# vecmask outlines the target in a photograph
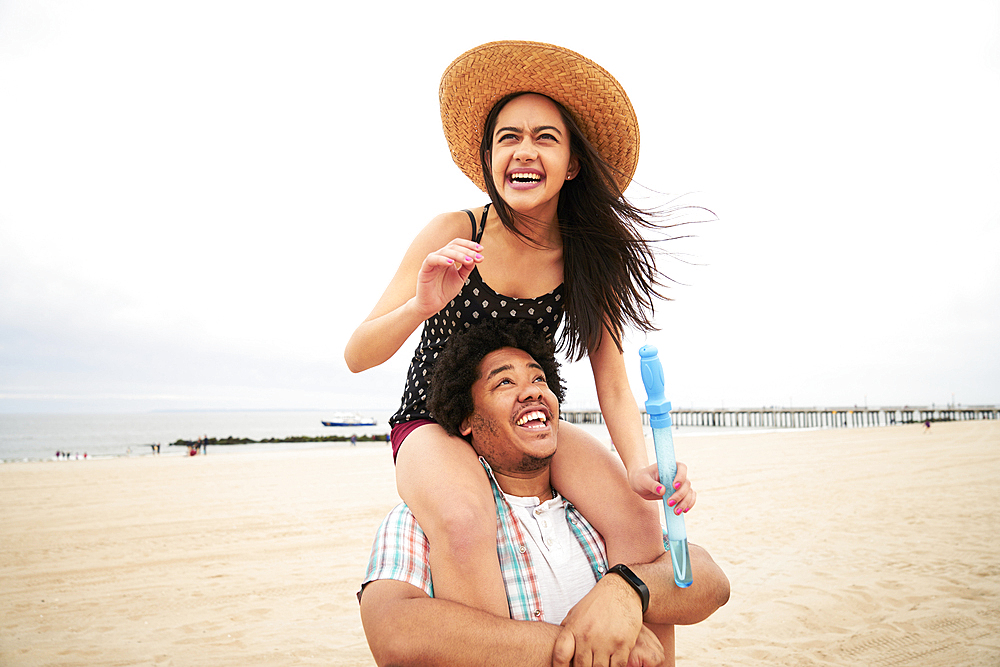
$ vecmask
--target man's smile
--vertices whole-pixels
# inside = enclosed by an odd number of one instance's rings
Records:
[[[536,429],[545,428],[547,425],[548,417],[542,410],[533,410],[524,414],[515,421],[516,425],[520,427],[525,427],[529,429]]]

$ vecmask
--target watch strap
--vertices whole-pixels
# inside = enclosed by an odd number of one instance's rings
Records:
[[[648,588],[642,580],[624,564],[618,564],[608,570],[608,574],[617,574],[623,578],[640,596],[642,604],[642,613],[645,614],[648,608],[649,602],[649,592]]]

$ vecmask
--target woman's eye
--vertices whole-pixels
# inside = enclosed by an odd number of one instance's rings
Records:
[[[546,133],[538,136],[540,140],[545,140],[549,141],[558,142],[558,140],[555,136],[551,134]]]
[[[512,141],[516,141],[517,139],[516,135],[510,134],[504,134],[497,139],[498,143],[502,143]]]

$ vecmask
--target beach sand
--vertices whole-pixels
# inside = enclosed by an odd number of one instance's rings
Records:
[[[376,525],[397,501],[390,453],[385,444],[351,448],[198,456],[7,464],[0,466],[0,665],[374,665],[360,623],[356,596]],[[688,537],[712,553],[732,581],[732,601],[704,623],[678,629],[677,664],[708,667],[735,665],[997,666],[1000,654],[1000,422],[966,422],[894,427],[685,437],[683,428],[676,438],[678,457],[689,464],[700,500],[687,518]]]

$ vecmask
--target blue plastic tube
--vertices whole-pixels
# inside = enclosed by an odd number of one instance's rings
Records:
[[[639,350],[642,379],[648,398],[645,404],[652,430],[659,480],[668,489],[663,499],[669,545],[673,567],[675,584],[680,588],[687,588],[693,583],[684,516],[673,513],[675,508],[667,506],[667,500],[672,492],[677,469],[671,429],[672,421],[670,416],[671,404],[665,400],[664,391],[665,386],[663,370],[656,346],[646,345]]]

